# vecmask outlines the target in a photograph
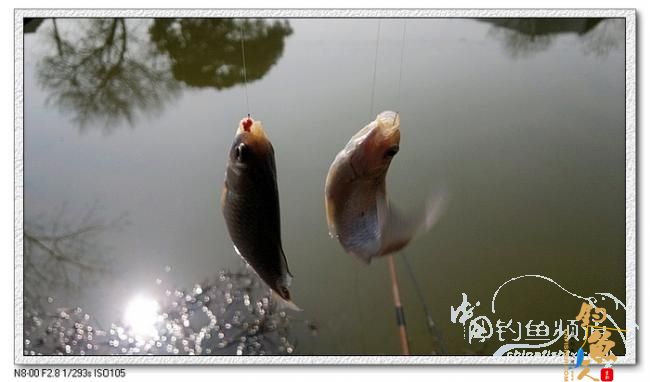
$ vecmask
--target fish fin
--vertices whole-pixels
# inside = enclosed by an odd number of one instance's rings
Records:
[[[224,182],[220,199],[220,205],[222,210],[224,209],[226,201],[226,198],[228,190],[227,184]]]
[[[378,189],[376,195],[377,226],[377,236],[381,233],[387,225],[390,218],[390,202],[387,197],[384,183]]]
[[[425,233],[433,227],[439,220],[445,212],[449,198],[446,188],[440,188],[439,190],[432,192],[427,200],[425,207],[425,219],[421,228],[421,231],[416,233],[417,235]]]
[[[282,264],[283,269],[286,271],[285,278],[285,284],[287,287],[290,286],[291,281],[293,277],[293,276],[288,267],[288,263],[286,257],[282,248],[280,246],[279,250],[282,256],[281,258]]]
[[[333,203],[331,203],[329,198],[330,197],[326,196],[325,200],[326,220],[327,218],[328,232],[330,237],[333,238],[337,236],[334,220],[334,210]]]
[[[286,256],[285,258],[283,253],[283,255],[285,264],[285,268],[286,272],[283,277],[283,284],[287,286],[285,287],[289,287],[291,284],[293,277],[292,273],[290,272],[288,267],[286,264]]]
[[[421,212],[410,214],[404,214],[399,211],[392,205],[388,205],[388,217],[383,231],[382,250],[382,255],[398,251],[408,244],[413,239],[429,231],[434,224],[439,220],[443,213],[447,202],[447,194],[442,190],[431,195],[426,202],[425,207]]]
[[[370,264],[372,259],[372,256],[366,254],[354,252],[348,252],[348,254],[353,255],[351,256],[363,265],[366,266]]]
[[[236,245],[233,244],[233,247],[237,255],[243,260],[246,265],[247,266],[251,266],[247,263],[249,262],[244,258],[239,250]]]
[[[282,298],[279,294],[272,289],[271,290],[271,297],[276,304],[279,310],[280,309],[290,309],[296,311],[303,311],[303,310],[290,300],[286,300]]]
[[[356,256],[357,258],[361,260],[362,264],[366,266],[370,265],[372,258],[372,256]]]

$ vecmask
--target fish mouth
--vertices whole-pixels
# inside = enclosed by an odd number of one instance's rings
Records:
[[[382,130],[387,132],[394,133],[394,131],[399,129],[400,125],[400,118],[398,112],[390,111],[385,111],[377,115],[376,120],[379,126]]]
[[[268,138],[260,120],[254,120],[249,116],[242,119],[239,124],[236,134],[236,136],[243,134],[249,134],[253,139],[268,140]]]
[[[398,146],[400,139],[400,120],[399,113],[391,111],[384,111],[377,116],[376,123],[375,136],[373,140],[374,145],[380,149],[384,150],[392,146]]]

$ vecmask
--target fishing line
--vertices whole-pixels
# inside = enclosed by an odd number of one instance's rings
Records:
[[[359,267],[356,263],[354,269],[354,286],[356,303],[355,304],[357,313],[357,317],[361,323],[366,322],[363,316],[363,312],[361,308],[361,302],[362,300],[360,292]],[[367,354],[366,339],[366,333],[362,329],[361,334],[361,340],[362,350],[364,354]]]
[[[405,43],[406,33],[406,19],[404,19],[402,35],[401,51],[400,58],[399,75],[398,79],[397,100],[396,107],[397,105],[397,111],[396,115],[400,112],[401,95],[402,73],[403,64],[404,56]]]
[[[419,283],[408,258],[404,251],[401,256],[406,267],[408,275],[412,282],[418,299],[422,308],[424,314],[426,318],[427,328],[433,344],[438,344],[442,354],[446,354],[446,347],[442,339],[440,334],[437,330],[428,305],[425,300]],[[401,96],[402,78],[406,35],[407,19],[403,19],[402,37],[400,58],[397,93],[397,108],[396,119],[401,105]]]
[[[243,69],[243,74],[244,84],[246,103],[246,108],[248,116],[250,117],[250,110],[248,93],[247,86],[247,75],[245,55],[244,36],[243,25],[245,24],[245,20],[240,26],[240,34],[241,50]]]
[[[378,19],[376,36],[376,40],[373,75],[372,80],[370,101],[369,120],[373,120],[374,98],[375,90],[378,55],[379,43],[381,24],[381,19]],[[355,286],[355,293],[357,312],[357,316],[360,322],[364,322],[362,315],[362,310],[360,306],[360,300],[361,302],[359,287],[359,269],[355,266],[354,282]],[[361,336],[361,342],[362,348],[364,353],[366,353],[366,338],[365,331],[362,331]]]
[[[446,354],[446,347],[442,338],[436,327],[435,323],[433,319],[428,305],[425,300],[419,283],[416,277],[409,260],[404,251],[401,257],[406,267],[409,277],[413,283],[417,298],[418,298],[427,321],[427,329],[433,343],[439,345],[441,354]]]
[[[370,120],[373,120],[374,98],[375,93],[376,77],[377,68],[378,54],[380,34],[381,24],[381,19],[378,19],[376,39],[376,46],[375,53],[374,66],[371,90],[370,110],[369,117]]]

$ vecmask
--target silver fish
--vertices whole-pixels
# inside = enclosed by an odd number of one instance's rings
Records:
[[[384,111],[352,137],[343,150],[338,153],[330,167],[326,180],[325,193],[325,206],[330,235],[337,238],[345,251],[368,263],[374,258],[396,252],[403,248],[417,235],[427,231],[440,216],[444,202],[444,193],[433,196],[428,202],[426,207],[419,214],[407,215],[399,212],[388,200],[385,180],[390,163],[399,150],[400,138],[400,119],[398,113],[391,111]]]
[[[298,309],[291,300],[289,289],[292,278],[281,243],[280,210],[276,174],[276,168],[273,147],[266,134],[260,121],[254,121],[249,117],[241,120],[234,141],[230,150],[221,200],[222,211],[236,252],[248,263],[259,276],[290,308]]]

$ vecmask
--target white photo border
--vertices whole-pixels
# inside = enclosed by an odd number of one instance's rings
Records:
[[[23,17],[64,17],[73,18],[106,17],[150,18],[157,17],[249,17],[272,18],[515,18],[537,17],[560,18],[602,17],[607,18],[624,18],[626,23],[625,63],[626,97],[625,131],[626,135],[626,312],[626,354],[617,358],[616,365],[636,365],[637,336],[636,273],[636,216],[636,157],[636,9],[630,9],[195,9],[16,9],[14,17],[14,50],[15,58],[14,85],[15,89],[14,124],[15,163],[14,184],[15,199],[14,203],[15,235],[14,257],[15,325],[14,362],[19,365],[43,364],[56,365],[129,365],[133,364],[158,365],[398,365],[456,364],[461,365],[504,365],[513,364],[548,365],[564,365],[563,356],[544,357],[540,356],[519,357],[469,356],[156,356],[152,355],[98,356],[25,356],[23,337],[23,198],[24,194],[23,153],[24,106],[23,77]]]

